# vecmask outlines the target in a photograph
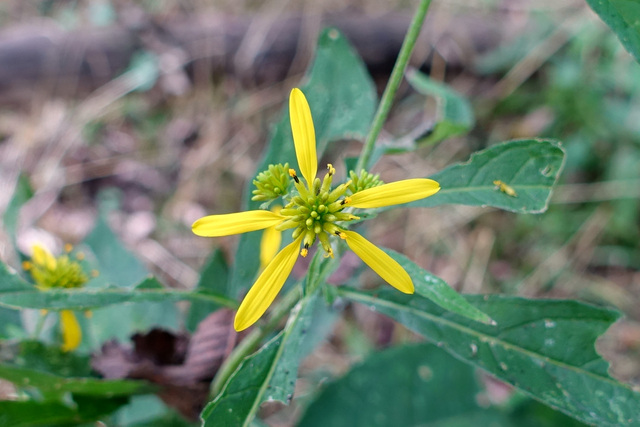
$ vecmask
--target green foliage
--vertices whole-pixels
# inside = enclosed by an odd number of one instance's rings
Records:
[[[311,327],[316,309],[317,293],[302,299],[293,310],[284,330],[253,355],[245,359],[228,381],[218,396],[203,411],[201,416],[205,426],[222,425],[248,426],[262,402],[276,400],[287,403],[292,399],[299,363],[306,346],[307,330]]]
[[[13,353],[10,358],[5,357],[6,363],[16,366],[53,374],[64,377],[76,377],[91,376],[91,370],[88,357],[71,352],[64,352],[57,346],[51,346],[35,340],[24,340],[11,347],[16,347],[8,349],[6,347],[2,353],[7,354]]]
[[[20,278],[14,271],[10,271],[4,263],[0,262],[0,298],[10,292],[16,292],[29,291],[33,288],[29,284]],[[17,329],[21,323],[19,316],[19,312],[4,307],[0,307],[0,338],[10,338],[12,329]]]
[[[439,426],[494,425],[505,427],[540,426],[582,426],[583,424],[554,411],[545,411],[544,407],[527,400],[507,409],[480,403],[489,399],[472,367],[453,358],[433,345],[424,343],[397,346],[372,355],[341,378],[324,387],[307,409],[298,425],[302,427],[329,426],[369,427],[394,425],[401,426],[425,425]]]
[[[0,401],[0,425],[16,427],[47,426],[66,426],[81,425],[98,419],[102,416],[115,410],[127,402],[124,398],[97,398],[78,397],[72,406],[64,403],[55,401],[48,401],[40,402],[32,400],[24,401]]]
[[[473,154],[468,162],[451,166],[429,177],[439,182],[442,189],[433,196],[408,204],[409,207],[432,207],[444,204],[459,204],[475,206],[490,206],[518,213],[541,213],[547,209],[553,187],[563,167],[564,153],[558,142],[552,140],[527,139],[501,143]],[[493,183],[497,180],[501,181],[515,190],[515,197],[501,190],[499,186]]]
[[[106,380],[91,378],[68,378],[32,369],[19,367],[11,365],[0,364],[0,377],[13,383],[18,387],[23,388],[35,388],[40,392],[50,397],[55,396],[62,398],[63,394],[68,392],[79,395],[108,397],[117,396],[127,396],[133,394],[149,393],[151,387],[146,383],[137,381],[125,380]]]
[[[97,268],[100,274],[98,282],[102,285],[107,284],[125,288],[133,286],[149,275],[146,269],[131,252],[126,249],[108,225],[104,216],[100,215],[94,228],[91,233],[87,236],[84,242],[91,250],[95,256],[97,263]]]
[[[484,325],[445,311],[424,298],[408,296],[384,289],[371,293],[342,288],[339,295],[372,308],[397,320],[416,332],[423,335],[460,359],[483,369],[544,403],[586,423],[603,426],[638,425],[640,418],[639,394],[627,386],[612,379],[607,373],[608,364],[595,351],[594,342],[619,316],[617,312],[588,305],[574,301],[550,300],[534,300],[504,296],[482,296],[466,297],[468,301],[496,320],[497,326]]]
[[[493,320],[487,315],[471,304],[445,282],[436,276],[424,270],[403,255],[388,249],[384,251],[386,252],[401,265],[410,276],[414,284],[416,294],[427,298],[446,310],[460,315],[472,320],[488,324],[493,323]]]
[[[228,280],[229,268],[225,259],[222,251],[218,249],[212,253],[202,270],[198,284],[195,291],[204,294],[225,296],[231,297],[228,287],[229,282]],[[187,329],[194,332],[198,325],[206,316],[225,304],[214,302],[197,301],[193,300],[191,304],[186,322]],[[228,300],[227,303],[235,303],[235,300]],[[235,304],[230,306],[235,308]]]
[[[10,234],[15,244],[15,231],[18,224],[19,214],[21,208],[33,195],[33,190],[26,175],[20,175],[17,181],[15,190],[8,206],[7,207],[3,216],[4,226],[5,230]]]
[[[245,426],[249,424],[263,398],[269,378],[272,374],[278,352],[281,347],[283,331],[258,351],[244,360],[216,399],[207,405],[202,412],[201,416],[204,426],[232,425],[239,426]]]
[[[155,302],[153,303],[172,302],[186,300],[224,305],[230,307],[235,307],[238,302],[208,291],[196,292],[164,288],[155,278],[148,278],[132,289],[126,289],[110,287],[99,289],[86,288],[76,289],[53,289],[42,292],[15,276],[8,276],[18,279],[13,284],[18,284],[18,288],[12,288],[11,282],[0,281],[0,304],[11,308],[30,308],[60,310],[64,309],[79,310],[85,310],[108,306],[130,303]],[[0,262],[0,280],[5,278],[6,267]],[[145,315],[150,315],[147,311]]]
[[[586,0],[589,5],[600,17],[616,34],[621,42],[628,51],[635,57],[636,61],[640,62],[640,4],[634,0]]]
[[[374,353],[360,365],[353,368],[343,377],[325,387],[315,400],[310,404],[300,422],[299,427],[328,426],[336,427],[381,426],[395,425],[400,426],[423,425],[438,423],[445,425],[447,420],[460,419],[470,420],[481,415],[486,421],[488,413],[477,403],[476,394],[481,391],[472,369],[463,363],[455,360],[429,343],[395,347],[379,353]],[[491,415],[497,419],[495,411]]]
[[[9,401],[0,401],[0,425],[16,426],[67,425],[76,425],[95,420],[104,415],[112,412],[127,403],[128,397],[135,394],[147,393],[153,390],[147,383],[128,380],[105,380],[87,377],[64,377],[40,370],[10,364],[0,364],[0,378],[12,382],[18,389],[36,397],[31,400]],[[42,351],[47,349],[35,347],[31,351]],[[71,355],[65,362],[66,363],[74,359]]]
[[[468,100],[456,92],[447,85],[433,80],[417,70],[411,70],[407,75],[407,79],[412,86],[419,92],[423,94],[435,97],[438,102],[438,108],[436,121],[430,133],[419,141],[419,143],[428,145],[437,143],[445,139],[468,132],[474,125],[475,121],[471,105]]]

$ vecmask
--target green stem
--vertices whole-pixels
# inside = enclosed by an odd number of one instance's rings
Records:
[[[253,329],[239,344],[231,353],[221,366],[216,375],[211,386],[210,397],[213,398],[220,392],[227,381],[240,364],[244,358],[254,351],[263,339],[276,329],[281,319],[288,314],[300,299],[302,295],[301,286],[297,285],[284,296],[274,308],[267,322],[260,326]]]
[[[379,105],[370,130],[355,168],[356,174],[362,169],[368,168],[376,141],[392,106],[393,99],[402,80],[403,75],[414,48],[420,31],[424,22],[431,0],[421,0],[420,4],[413,18],[406,35],[397,59]]]

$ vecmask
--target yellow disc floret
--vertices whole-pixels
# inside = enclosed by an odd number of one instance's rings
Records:
[[[33,254],[31,260],[23,262],[23,267],[30,272],[36,285],[41,289],[58,288],[77,288],[81,287],[88,281],[88,277],[84,272],[81,265],[74,260],[70,259],[68,255],[62,255],[56,258],[44,248],[36,244],[33,248]]]
[[[307,185],[299,179],[294,169],[289,169],[289,174],[294,180],[294,184],[297,194],[291,198],[289,203],[279,213],[286,218],[275,229],[284,230],[294,228],[293,235],[294,240],[302,236],[303,247],[300,254],[306,256],[311,245],[318,239],[327,255],[333,257],[333,252],[329,240],[329,235],[336,235],[340,229],[335,223],[341,221],[351,221],[359,218],[354,215],[341,211],[347,207],[350,198],[344,197],[351,182],[344,183],[331,190],[331,184],[336,170],[330,163],[327,167],[328,172],[322,180],[316,178]]]

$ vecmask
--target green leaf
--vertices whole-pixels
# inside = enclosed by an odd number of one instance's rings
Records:
[[[102,282],[121,287],[131,287],[145,278],[149,274],[145,267],[137,260],[135,256],[124,247],[108,225],[102,215],[99,215],[95,226],[91,233],[87,236],[84,242],[91,250],[96,257],[100,275],[98,279]]]
[[[228,279],[229,269],[223,253],[219,248],[211,254],[201,273],[200,279],[196,287],[197,291],[211,292],[226,296],[233,297],[228,288]],[[188,330],[193,332],[201,321],[211,313],[221,306],[212,302],[206,302],[194,301],[191,304],[186,322],[186,326]]]
[[[271,375],[282,340],[283,332],[281,332],[258,351],[251,356],[246,358],[229,380],[217,398],[206,406],[201,414],[204,426],[218,426],[222,425],[237,426],[247,426],[261,402],[268,380]]]
[[[9,364],[16,366],[53,374],[65,377],[72,377],[91,376],[91,371],[89,357],[79,355],[74,352],[66,352],[61,350],[59,346],[51,345],[47,345],[39,341],[31,340],[25,340],[13,345],[6,345],[0,342],[0,362]]]
[[[374,114],[377,103],[375,87],[362,61],[343,35],[335,29],[326,29],[320,34],[316,50],[316,56],[306,78],[307,82],[301,88],[308,100],[313,118],[317,142],[317,155],[320,160],[329,142],[344,138],[363,139],[366,135]],[[253,281],[259,267],[259,258],[257,254],[262,232],[253,232],[242,235],[237,252],[231,278],[234,291],[236,296]],[[257,174],[272,164],[289,162],[291,168],[298,168],[291,131],[288,108],[288,102],[285,102],[282,119],[277,123],[272,133],[265,156],[257,168]],[[260,202],[248,202],[248,209],[257,209]],[[250,182],[244,197],[250,200],[252,185]]]
[[[320,299],[317,293],[299,301],[292,311],[285,329],[257,352],[244,360],[227,382],[218,396],[206,406],[201,415],[205,426],[221,425],[246,426],[250,424],[262,402],[276,400],[287,403],[292,399],[300,359],[304,351],[307,331],[311,326],[317,303]]]
[[[384,290],[371,293],[342,288],[337,293],[348,299],[361,303],[393,318],[438,344],[461,360],[475,365],[548,405],[586,423],[601,426],[640,425],[640,394],[611,378],[607,373],[608,363],[597,354],[594,347],[595,340],[619,317],[617,312],[569,300],[533,300],[503,296],[466,296],[467,300],[496,321],[496,326],[480,324],[446,311],[424,298],[404,295],[396,291]]]
[[[4,263],[0,262],[0,297],[7,292],[17,292],[35,289],[28,283],[18,276],[15,271],[10,271]],[[21,327],[21,322],[19,313],[14,310],[10,310],[0,306],[0,338],[7,338],[11,336],[11,328]]]
[[[120,398],[104,398],[97,399],[78,396],[73,407],[54,401],[0,401],[0,425],[4,426],[19,427],[42,426],[68,426],[79,425],[96,420],[105,414],[111,413],[126,403],[126,399]]]
[[[422,94],[436,97],[438,103],[437,120],[431,132],[427,137],[420,140],[419,144],[434,144],[450,137],[466,133],[474,126],[475,121],[472,109],[468,100],[447,85],[430,79],[429,77],[417,70],[414,69],[407,72],[406,76],[408,81],[416,90]]]
[[[636,60],[640,63],[640,3],[636,0],[586,0],[589,5],[600,17],[616,34],[626,50],[634,56]]]
[[[488,425],[492,423],[478,422],[479,415],[485,422],[490,416],[497,425],[504,426],[504,416],[497,411],[484,409],[477,403],[477,394],[482,391],[477,382],[474,369],[450,356],[431,344],[422,343],[396,347],[371,355],[361,364],[353,368],[344,376],[325,387],[307,409],[298,426],[303,427],[340,426],[351,427],[365,426],[369,427],[433,425],[450,425],[446,422],[458,421],[459,425]],[[464,424],[460,422],[475,420],[474,424]]]
[[[154,283],[147,284],[158,289],[154,291],[150,289],[142,293],[132,293],[128,291],[133,287],[138,285],[138,290],[142,291],[145,278],[149,275],[147,270],[134,255],[124,247],[107,223],[106,219],[110,211],[117,208],[120,202],[118,190],[108,189],[100,193],[99,214],[95,227],[84,242],[95,255],[100,275],[87,284],[87,289],[82,289],[85,299],[77,294],[66,296],[71,300],[79,298],[86,302],[93,301],[98,304],[93,307],[112,305],[94,312],[91,324],[94,337],[93,343],[98,346],[103,342],[110,339],[126,340],[135,332],[147,330],[152,327],[160,327],[177,331],[179,323],[179,314],[176,307],[171,302],[183,298],[171,291],[163,290],[163,286],[153,279]],[[105,299],[106,293],[92,301],[90,291],[100,288],[96,293],[104,292],[107,286],[123,288],[119,295],[123,302],[135,302],[139,304],[131,304],[113,305],[118,303],[117,290]],[[64,304],[64,295],[60,294],[55,303],[56,296],[39,296],[55,304]],[[155,304],[149,304],[145,302],[150,300]]]
[[[318,292],[304,299],[293,309],[284,333],[282,346],[272,377],[270,378],[266,400],[277,400],[287,404],[291,401],[297,376],[299,363],[302,356],[310,346],[309,343],[315,339],[309,333],[318,312],[322,312],[326,305]]]
[[[14,193],[7,207],[3,217],[4,227],[14,243],[15,245],[15,233],[21,207],[33,196],[33,190],[26,175],[20,175],[17,180]]]
[[[135,395],[131,397],[127,405],[122,407],[109,418],[111,418],[107,425],[127,427],[150,425],[156,420],[166,418],[171,416],[172,412],[162,400],[156,395],[148,394],[150,395]],[[182,424],[175,423],[177,427]]]
[[[152,302],[172,302],[184,300],[214,303],[233,308],[237,308],[237,302],[220,295],[209,292],[196,292],[163,288],[154,278],[147,279],[134,289],[112,288],[97,289],[93,288],[65,289],[53,289],[42,291],[25,283],[26,287],[11,288],[11,283],[2,281],[3,264],[0,263],[0,294],[0,305],[17,309],[28,308],[60,310],[64,309],[77,310],[84,310],[125,303]],[[148,313],[141,313],[141,315],[148,315]],[[4,287],[8,284],[9,288]]]
[[[475,321],[490,324],[494,322],[491,318],[470,303],[440,278],[421,268],[409,259],[403,255],[391,250],[383,248],[383,250],[399,263],[410,276],[413,282],[416,294],[428,298],[446,310],[456,313]]]
[[[87,377],[68,378],[32,369],[19,367],[14,365],[0,364],[0,377],[15,384],[19,388],[35,388],[44,394],[53,395],[61,395],[68,392],[80,395],[109,397],[118,396],[126,396],[134,394],[148,393],[152,388],[148,383],[130,380],[105,380]]]
[[[432,196],[406,205],[410,207],[432,207],[444,204],[458,204],[474,206],[489,206],[520,213],[541,213],[547,209],[553,187],[563,167],[565,154],[557,141],[540,139],[525,139],[501,143],[473,154],[468,162],[451,166],[429,177],[439,182],[442,190]],[[516,195],[512,196],[502,191],[493,183],[498,179],[515,190]]]
[[[519,394],[514,397],[515,404],[509,402],[500,406],[490,406],[481,403],[486,397],[487,392],[480,385],[474,368],[457,360],[432,344],[422,343],[402,345],[371,354],[362,364],[352,368],[347,374],[323,387],[307,408],[298,425],[302,427],[346,426],[350,427],[421,426],[443,427],[476,426],[524,427],[577,427],[583,424]]]
[[[27,291],[36,289],[30,284],[20,277],[14,270],[10,270],[8,266],[0,261],[0,296],[4,293]]]

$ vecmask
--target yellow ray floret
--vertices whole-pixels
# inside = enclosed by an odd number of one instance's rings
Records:
[[[43,267],[45,267],[49,270],[55,270],[57,263],[56,259],[48,250],[43,247],[39,245],[34,245],[33,248],[32,260],[34,264]]]
[[[300,89],[294,88],[291,92],[289,102],[290,119],[296,155],[301,173],[310,186],[316,176],[317,170],[317,164],[316,143],[314,127],[310,109],[305,96]]]
[[[274,227],[268,227],[263,233],[260,246],[260,267],[262,271],[271,261],[277,253],[280,248],[282,237],[282,233]]]
[[[274,212],[263,210],[256,210],[243,212],[228,214],[206,216],[195,221],[192,226],[192,230],[195,234],[200,236],[215,237],[237,234],[264,229],[275,225],[284,220],[284,217]]]
[[[436,181],[429,179],[408,179],[381,185],[357,192],[350,197],[349,206],[357,208],[375,208],[406,203],[422,199],[430,196],[436,193],[440,190],[440,186]]]
[[[247,328],[257,321],[264,313],[275,298],[289,275],[298,257],[302,238],[301,236],[279,252],[258,278],[245,297],[239,308],[234,321],[234,327],[236,331],[241,331]]]
[[[273,226],[266,229],[263,233],[260,245],[260,271],[264,270],[271,261],[279,251],[282,239],[282,233]],[[271,211],[277,214],[281,211],[282,207],[278,205],[271,208]]]
[[[60,325],[63,343],[62,350],[66,352],[74,350],[79,346],[82,336],[80,326],[74,313],[69,310],[62,310],[60,313]]]
[[[399,264],[383,251],[356,232],[344,230],[340,232],[344,237],[346,242],[352,251],[357,254],[360,258],[382,278],[395,288],[404,293],[410,294],[414,293],[414,286],[409,275]]]

